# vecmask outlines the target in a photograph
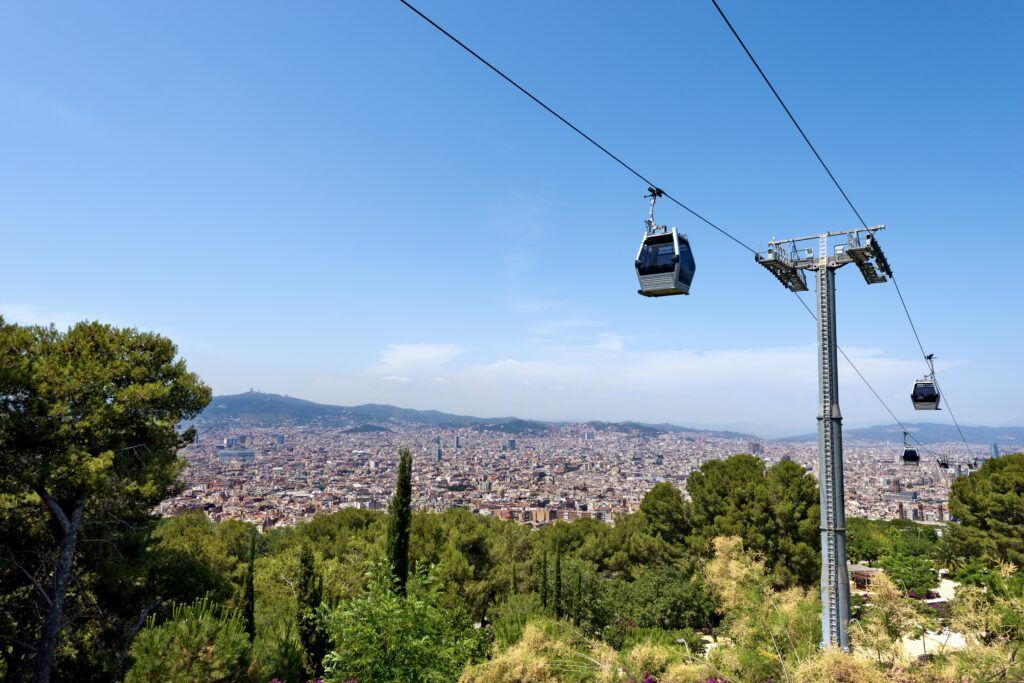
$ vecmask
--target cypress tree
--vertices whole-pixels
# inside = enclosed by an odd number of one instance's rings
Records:
[[[323,673],[323,660],[328,648],[328,637],[316,611],[322,603],[322,580],[315,568],[313,552],[308,544],[304,544],[300,556],[300,571],[297,594],[298,609],[297,628],[303,651],[303,658],[307,673],[314,678],[319,678]]]
[[[388,554],[397,593],[404,596],[409,572],[409,542],[411,522],[411,496],[412,492],[411,471],[412,458],[410,452],[406,447],[399,450],[399,466],[395,491],[389,506],[388,534],[387,541]]]
[[[562,586],[561,563],[561,549],[559,543],[556,547],[554,574],[554,607],[556,619],[562,618]]]
[[[545,549],[542,555],[540,578],[540,595],[542,606],[545,610],[548,606],[548,594],[547,561],[547,550]]]
[[[515,595],[518,593],[517,578],[517,573],[515,564],[513,562],[512,566],[511,587],[511,594]]]
[[[254,562],[256,550],[256,545],[255,532],[251,538],[248,565],[244,580],[243,593],[243,605],[242,612],[244,628],[250,642],[254,642],[255,636],[254,605],[255,601],[254,584]]]
[[[577,574],[576,588],[574,602],[574,621],[579,624],[582,611],[582,569]]]

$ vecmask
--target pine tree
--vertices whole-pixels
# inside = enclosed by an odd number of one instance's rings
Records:
[[[404,448],[399,451],[400,460],[395,491],[389,506],[388,534],[387,539],[388,556],[398,594],[404,595],[409,571],[409,541],[411,522],[411,470],[412,458],[409,450]]]
[[[303,546],[300,556],[300,572],[297,595],[298,609],[297,621],[299,638],[302,645],[305,666],[308,674],[314,678],[319,678],[323,673],[323,660],[328,648],[328,638],[317,611],[322,602],[322,580],[315,568],[313,552],[308,544]]]
[[[254,532],[251,538],[248,565],[244,580],[242,615],[244,628],[250,642],[253,642],[255,638],[255,626],[254,611],[255,603],[254,580],[254,563],[256,551],[256,541]]]
[[[561,548],[559,543],[556,547],[554,574],[554,607],[556,619],[562,618],[562,585],[561,562]]]
[[[546,610],[548,606],[548,583],[547,550],[545,549],[542,555],[540,575],[540,595],[542,607]]]

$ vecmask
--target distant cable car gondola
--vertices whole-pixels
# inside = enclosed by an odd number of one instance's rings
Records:
[[[902,457],[902,462],[904,466],[918,466],[920,462],[920,456],[917,450],[909,445],[907,438],[909,434],[905,430],[904,435],[904,449]]]
[[[933,360],[933,353],[926,356],[929,367],[929,374],[924,377],[914,382],[911,397],[913,405],[916,410],[940,410],[940,396],[935,379]]]
[[[679,233],[675,229],[657,225],[654,220],[654,206],[656,198],[664,195],[660,189],[651,187],[649,196],[651,200],[649,217],[646,222],[646,232],[636,258],[635,265],[640,287],[638,293],[649,297],[688,294],[695,270],[695,263],[690,245],[686,236]]]

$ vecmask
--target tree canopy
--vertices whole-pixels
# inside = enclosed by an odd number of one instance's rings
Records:
[[[1024,566],[1024,534],[1020,533],[1024,525],[1024,454],[1011,454],[985,461],[980,468],[968,476],[958,477],[951,486],[949,501],[950,516],[955,520],[951,535],[960,546],[960,554],[968,557],[982,555]]]
[[[18,642],[32,643],[34,679],[49,681],[65,621],[68,589],[74,577],[90,574],[79,552],[80,541],[103,539],[111,544],[139,542],[131,532],[147,520],[153,507],[178,489],[182,462],[176,452],[193,437],[191,431],[180,432],[178,426],[198,413],[210,401],[210,390],[186,366],[173,343],[160,335],[90,322],[80,323],[63,332],[51,327],[11,325],[0,318],[0,491],[6,494],[5,521],[33,531],[21,542],[15,537],[5,537],[5,560],[33,587],[24,598],[35,601],[41,621],[22,617],[10,626]],[[24,668],[26,658],[7,654],[11,668]],[[48,527],[38,526],[40,512],[50,518]],[[107,578],[102,576],[92,586],[100,588]]]
[[[820,543],[818,489],[816,483],[801,466],[791,461],[784,461],[767,468],[762,460],[750,455],[737,455],[725,460],[707,462],[687,480],[687,491],[691,497],[689,523],[692,533],[690,543],[701,552],[707,552],[713,539],[722,536],[736,536],[742,539],[746,548],[762,555],[774,584],[781,586],[810,586],[817,581],[820,568],[818,557]]]

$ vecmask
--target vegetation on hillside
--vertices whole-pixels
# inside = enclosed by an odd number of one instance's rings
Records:
[[[1024,527],[1024,454],[993,460],[952,486],[950,509],[959,521],[942,534],[914,523],[849,520],[850,558],[886,569],[873,578],[868,599],[857,601],[853,624],[854,654],[819,650],[817,486],[801,468],[788,460],[771,466],[747,454],[705,464],[688,479],[685,493],[667,482],[654,485],[636,512],[607,524],[589,518],[535,529],[454,508],[443,513],[413,512],[409,492],[416,464],[406,452],[389,513],[348,509],[263,533],[241,521],[212,522],[199,511],[159,520],[149,511],[176,488],[181,464],[174,452],[190,435],[178,426],[207,402],[210,393],[183,365],[170,342],[155,335],[85,323],[67,332],[7,325],[0,323],[0,676],[10,681],[310,681],[696,681],[1024,681],[1024,579],[1018,571]],[[925,662],[911,659],[902,639],[947,626],[964,636],[967,648],[941,648]],[[963,584],[946,617],[908,596],[925,595],[937,585],[941,568]]]

